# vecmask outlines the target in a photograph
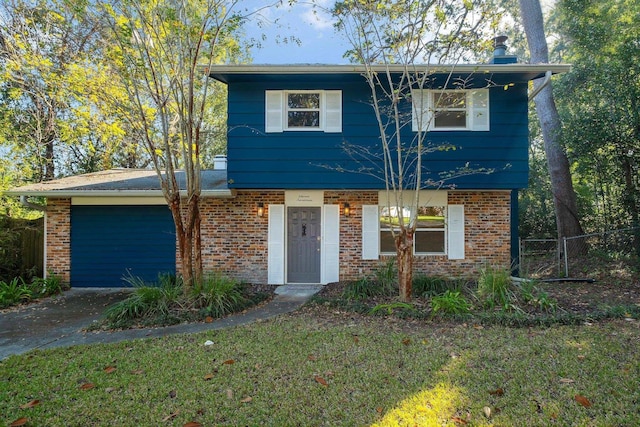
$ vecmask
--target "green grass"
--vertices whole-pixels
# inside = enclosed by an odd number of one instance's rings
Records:
[[[0,422],[6,425],[21,417],[29,418],[29,425],[66,426],[134,425],[139,426],[181,426],[192,420],[204,425],[331,426],[460,425],[459,418],[474,426],[628,426],[640,424],[640,352],[636,351],[640,336],[638,321],[613,321],[577,326],[518,329],[495,327],[417,325],[411,329],[398,330],[398,324],[370,317],[363,324],[349,320],[333,326],[318,318],[292,316],[233,329],[107,345],[83,346],[30,353],[0,361]],[[588,399],[592,406],[584,407],[574,399],[577,394]],[[31,408],[20,408],[36,399],[40,402]],[[491,408],[491,418],[484,416],[484,407]],[[83,391],[82,384],[92,383],[94,387]],[[204,347],[206,339],[215,343]]]

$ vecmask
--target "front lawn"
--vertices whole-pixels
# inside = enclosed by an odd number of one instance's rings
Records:
[[[472,324],[386,319],[341,312],[327,306],[325,315],[317,316],[322,307],[315,306],[274,320],[226,330],[107,345],[84,346],[29,353],[0,362],[0,415],[6,426],[19,419],[31,426],[148,426],[221,425],[312,426],[365,425],[536,426],[623,426],[640,425],[640,351],[640,322],[631,319],[551,328],[528,328],[484,327]]]

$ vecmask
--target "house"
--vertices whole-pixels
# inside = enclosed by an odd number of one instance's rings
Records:
[[[373,149],[379,145],[378,125],[369,101],[371,92],[362,75],[361,65],[226,65],[217,67],[210,77],[228,85],[228,144],[227,167],[203,172],[202,215],[203,259],[205,270],[221,271],[246,281],[272,284],[295,283],[327,283],[365,276],[394,254],[388,198],[383,181],[370,173],[354,173],[357,163],[345,148],[345,143]],[[488,174],[470,174],[453,179],[446,188],[421,190],[415,245],[415,269],[426,273],[469,277],[488,264],[508,268],[517,254],[517,194],[528,182],[528,89],[530,80],[568,71],[569,65],[519,64],[511,56],[499,56],[488,64],[437,66],[432,90],[422,91],[422,102],[433,104],[434,97],[444,93],[448,103],[436,119],[426,124],[430,143],[455,145],[455,150],[430,152],[424,163],[424,173],[433,176],[468,165],[494,170]],[[121,278],[128,273],[152,280],[159,272],[176,271],[176,243],[171,216],[153,171],[121,169],[77,176],[14,189],[10,194],[46,197],[46,268],[76,286],[122,286]],[[416,131],[418,110],[407,103],[413,125],[401,129],[408,139]],[[465,87],[443,86],[453,69],[450,81],[466,81]]]

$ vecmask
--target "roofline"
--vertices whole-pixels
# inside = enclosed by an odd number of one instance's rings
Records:
[[[210,76],[214,77],[222,75],[239,74],[253,74],[257,75],[264,74],[361,74],[367,70],[367,66],[360,64],[332,65],[323,64],[227,64],[212,66]],[[532,64],[514,63],[512,64],[418,64],[407,66],[416,71],[467,73],[502,73],[535,72],[543,73],[550,71],[554,74],[569,72],[572,64]],[[377,72],[401,72],[405,70],[405,65],[400,64],[380,65],[370,65],[371,69]]]
[[[164,197],[162,190],[48,190],[20,191],[17,189],[6,191],[2,194],[13,196],[43,197],[54,198],[87,197],[137,197],[141,198],[148,197]],[[236,197],[236,190],[228,190],[205,190],[201,191],[201,197],[226,198],[232,198]],[[180,192],[181,196],[186,197],[187,193],[184,190]]]

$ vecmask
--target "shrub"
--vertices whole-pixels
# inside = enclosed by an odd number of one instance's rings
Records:
[[[105,316],[110,326],[118,328],[131,326],[136,320],[145,319],[143,323],[154,324],[168,324],[177,323],[180,319],[171,313],[179,306],[182,295],[182,281],[174,276],[167,274],[160,274],[156,284],[147,283],[139,277],[130,276],[125,278],[126,282],[132,285],[134,292],[128,298],[109,307],[105,312]]]
[[[463,297],[459,291],[446,290],[443,294],[433,297],[431,301],[432,314],[454,315],[467,314],[471,311],[471,306],[467,300]]]
[[[201,284],[196,284],[193,288],[193,294],[194,302],[197,307],[201,308],[204,315],[215,317],[222,317],[246,307],[251,302],[245,296],[240,282],[222,275],[214,274],[204,278]]]
[[[478,282],[477,295],[480,302],[486,307],[490,308],[499,307],[506,310],[514,308],[513,301],[515,297],[511,289],[511,280],[510,271],[491,267],[486,267],[481,270]]]
[[[381,288],[381,292],[388,295],[391,295],[397,292],[398,284],[397,286],[398,273],[397,269],[395,265],[395,258],[390,258],[387,262],[381,265],[376,269],[375,274],[375,279],[378,283]]]
[[[370,310],[370,314],[375,315],[390,315],[394,314],[394,313],[400,317],[411,317],[419,313],[413,305],[409,303],[399,302],[392,302],[394,303],[379,304],[374,307]]]
[[[38,296],[43,297],[59,294],[60,293],[67,288],[63,283],[60,277],[50,272],[46,278],[34,278],[30,286],[34,294]]]
[[[466,281],[459,279],[451,279],[441,276],[428,276],[422,273],[418,273],[414,277],[412,284],[413,295],[419,297],[431,297],[441,295],[448,290],[457,291],[462,291]]]
[[[366,278],[362,278],[358,280],[350,282],[346,285],[342,295],[343,298],[348,299],[364,299],[376,296],[386,295],[390,292],[378,281]]]
[[[0,282],[0,308],[5,308],[20,303],[30,301],[33,297],[33,293],[29,286],[25,283],[23,279],[17,277],[8,282]]]

